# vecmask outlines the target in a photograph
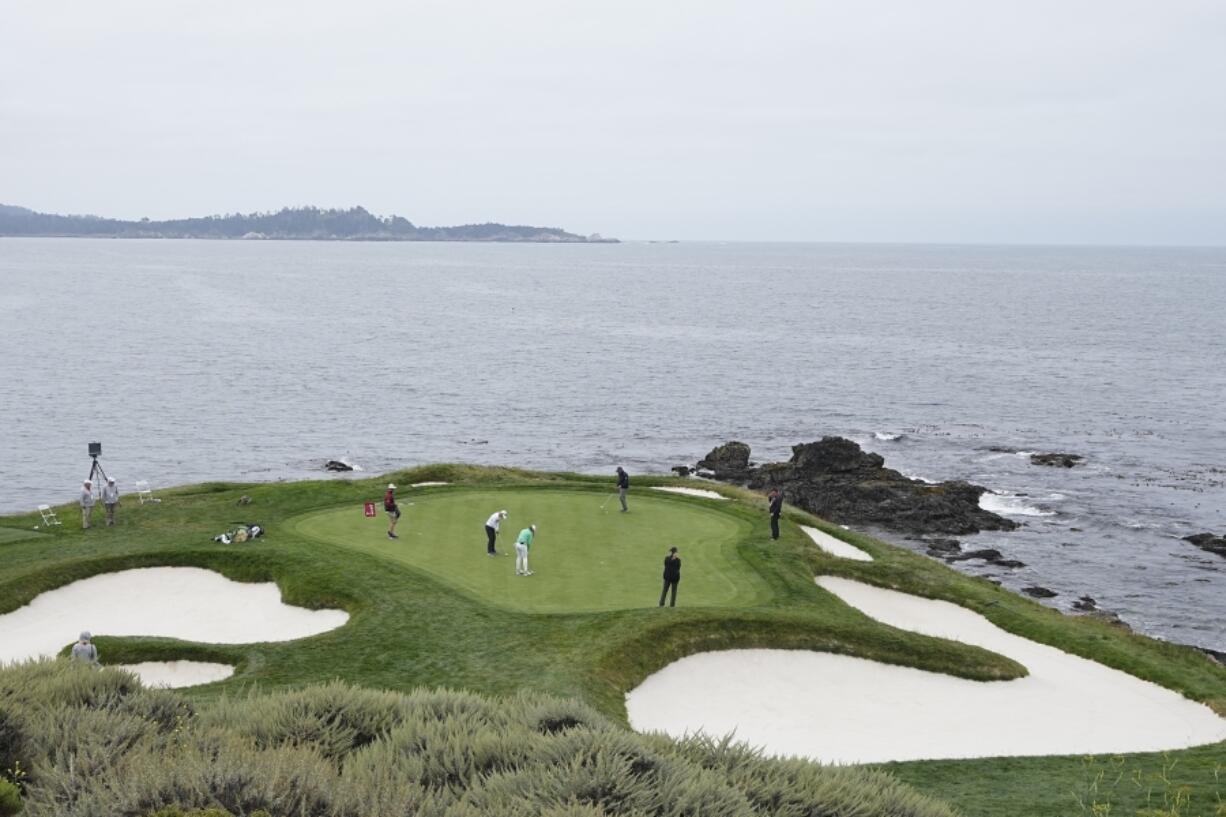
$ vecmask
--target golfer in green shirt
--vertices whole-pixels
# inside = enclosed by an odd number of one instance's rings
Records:
[[[528,560],[529,550],[534,540],[534,536],[536,529],[536,525],[531,525],[519,533],[515,546],[516,552],[516,575],[523,576],[529,576],[534,574],[528,569]]]

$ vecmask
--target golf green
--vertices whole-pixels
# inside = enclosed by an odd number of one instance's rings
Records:
[[[432,488],[400,500],[403,515],[397,527],[398,541],[386,537],[387,520],[380,507],[376,518],[365,518],[361,504],[298,516],[290,525],[303,536],[359,550],[418,569],[493,605],[526,612],[553,613],[637,608],[657,605],[662,583],[662,563],[669,547],[677,546],[684,563],[677,604],[684,606],[749,606],[769,596],[767,585],[736,552],[750,525],[736,516],[692,500],[634,494],[624,514],[608,493],[539,489]],[[539,527],[530,554],[531,577],[515,575],[514,543],[520,531],[532,523]],[[499,509],[509,510],[498,539],[499,557],[487,556],[486,519]]]

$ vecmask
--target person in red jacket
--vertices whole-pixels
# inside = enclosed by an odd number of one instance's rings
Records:
[[[384,499],[384,507],[389,519],[389,527],[387,535],[389,539],[398,539],[395,529],[401,513],[395,498],[396,485],[392,484],[388,484]]]

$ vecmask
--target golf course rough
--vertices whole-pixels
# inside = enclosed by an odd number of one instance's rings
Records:
[[[630,512],[624,513],[603,494],[588,491],[508,488],[483,490],[445,491],[417,495],[396,528],[400,539],[389,539],[385,517],[365,518],[360,504],[313,512],[290,521],[296,533],[304,537],[361,551],[423,572],[490,605],[521,612],[542,613],[596,612],[653,606],[658,602],[664,556],[670,547],[678,547],[684,563],[678,603],[687,607],[731,607],[756,605],[770,597],[766,583],[736,552],[749,529],[747,522],[716,507],[664,497],[634,496]],[[530,554],[531,577],[515,576],[513,552],[516,533],[531,523],[539,527]],[[498,538],[499,557],[487,556],[484,520],[499,508],[510,511]]]

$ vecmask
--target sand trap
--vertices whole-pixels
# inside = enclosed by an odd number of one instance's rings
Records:
[[[660,730],[675,736],[700,730],[716,736],[730,733],[773,754],[799,755],[822,761],[850,763],[924,759],[1061,754],[1098,754],[1170,750],[1226,740],[1226,721],[1205,706],[1124,673],[1005,632],[977,614],[949,603],[924,599],[844,579],[822,576],[817,583],[873,618],[896,627],[981,646],[1017,660],[1029,669],[1030,676],[1012,681],[978,682],[861,659],[807,651],[737,650],[701,654],[682,659],[650,677],[626,697],[630,723],[637,730]]]
[[[718,500],[727,500],[728,498],[716,492],[709,490],[684,487],[660,486],[652,486],[651,490],[663,491],[673,493]]]
[[[158,636],[205,643],[248,643],[299,639],[340,627],[348,620],[347,612],[336,610],[309,610],[284,604],[275,583],[254,584],[234,582],[213,571],[198,568],[158,567],[129,570],[96,576],[41,594],[26,606],[0,616],[0,664],[56,654],[84,629],[96,635],[129,636]]]
[[[432,481],[427,481],[425,482],[413,483],[409,486],[415,488],[450,485],[450,482]]]
[[[873,557],[864,551],[815,528],[802,525],[801,529],[809,536],[820,549],[834,556],[859,561],[873,561]]]
[[[118,668],[136,673],[146,687],[181,688],[221,681],[232,676],[235,667],[225,664],[199,662],[180,660],[182,661],[152,662],[115,666]]]

